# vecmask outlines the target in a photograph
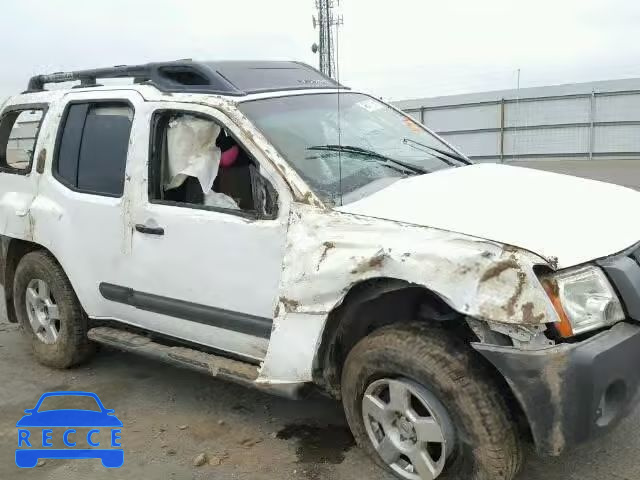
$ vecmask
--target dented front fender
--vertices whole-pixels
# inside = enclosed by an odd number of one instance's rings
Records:
[[[364,280],[382,277],[397,279],[425,287],[435,293],[457,312],[482,320],[510,324],[537,325],[556,321],[556,315],[533,270],[534,265],[546,263],[542,258],[525,251],[493,242],[447,231],[343,213],[322,211],[298,204],[292,214],[289,233],[289,243],[283,266],[280,301],[276,313],[276,318],[281,310],[325,315],[339,305],[352,286]]]

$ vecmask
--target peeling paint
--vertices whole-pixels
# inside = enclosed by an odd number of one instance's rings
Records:
[[[480,282],[484,282],[498,276],[503,272],[509,269],[517,269],[520,267],[517,263],[513,258],[509,258],[509,259],[498,262],[487,269],[480,279]]]
[[[505,308],[509,316],[513,316],[515,313],[515,306],[519,299],[522,293],[526,279],[526,275],[521,271],[517,273],[518,278],[514,294],[510,297]],[[526,305],[530,305],[533,309],[533,304],[530,302]],[[529,322],[523,322],[526,323],[531,323]]]
[[[284,298],[280,298],[280,302],[283,306],[286,311],[290,312],[294,312],[299,309],[300,305],[299,301],[286,298],[282,297]]]
[[[27,229],[25,233],[25,239],[29,241],[33,241],[34,237],[35,224],[35,220],[30,210],[27,215]]]
[[[565,449],[566,441],[562,428],[563,422],[563,412],[564,399],[562,396],[562,385],[564,381],[564,373],[567,368],[567,363],[564,356],[553,357],[553,360],[546,365],[542,374],[544,380],[544,384],[548,387],[551,405],[556,406],[553,410],[554,419],[551,423],[550,447],[556,455]]]
[[[501,244],[446,231],[349,214],[322,211],[302,205],[296,205],[296,212],[291,215],[288,245],[286,250],[281,283],[281,298],[287,299],[286,308],[301,312],[327,314],[338,305],[352,286],[368,278],[383,277],[403,280],[430,289],[458,312],[489,321],[517,324],[539,324],[556,321],[555,314],[533,271],[533,265],[544,263],[543,259],[528,252]]]
[[[312,360],[304,354],[293,361],[289,351],[277,351],[276,346],[291,336],[294,327],[293,318],[313,318],[315,327],[321,327],[331,311],[341,303],[351,288],[363,281],[375,278],[397,279],[425,287],[437,295],[457,312],[491,324],[499,330],[514,329],[512,334],[525,343],[535,337],[547,322],[556,322],[556,315],[533,270],[534,265],[545,263],[544,259],[521,249],[507,248],[502,244],[447,231],[405,224],[398,222],[320,209],[297,203],[292,205],[284,260],[282,265],[279,298],[274,308],[274,329],[259,381],[269,382],[271,378],[293,381],[312,381],[312,376],[300,377],[299,361]],[[311,364],[303,371],[311,372]],[[314,338],[321,333],[313,330]]]
[[[387,255],[383,249],[382,249],[373,256],[369,258],[364,260],[355,267],[350,273],[354,275],[358,275],[365,274],[370,271],[374,271],[381,268],[384,262]]]
[[[328,253],[331,249],[335,248],[335,244],[332,242],[323,242],[323,247],[324,247],[321,253],[316,270],[319,270],[320,266],[321,263],[325,260]]]
[[[541,323],[542,318],[542,314],[535,315],[533,314],[534,306],[532,302],[528,302],[521,306],[523,321],[525,323],[529,323],[533,324],[537,323]]]

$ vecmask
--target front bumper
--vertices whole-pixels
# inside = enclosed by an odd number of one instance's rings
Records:
[[[629,413],[639,400],[640,372],[640,325],[621,323],[580,343],[564,344],[538,350],[522,350],[511,347],[475,344],[474,348],[482,354],[500,371],[511,387],[526,414],[539,454],[558,455],[567,448],[595,437],[610,429]]]

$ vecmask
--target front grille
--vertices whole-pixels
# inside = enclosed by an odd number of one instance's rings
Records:
[[[618,293],[621,299],[629,318],[640,322],[640,246],[636,245],[631,249],[618,255],[600,260],[596,262],[604,271]]]
[[[627,255],[633,260],[640,266],[640,246]]]

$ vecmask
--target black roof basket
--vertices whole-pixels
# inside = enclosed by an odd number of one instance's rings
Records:
[[[180,60],[171,62],[151,63],[140,65],[124,65],[98,69],[63,72],[35,76],[30,79],[27,92],[35,92],[44,90],[46,84],[79,81],[78,88],[97,86],[97,79],[128,78],[133,79],[135,83],[150,84],[165,92],[204,93],[239,96],[255,93],[284,90],[330,88],[345,88],[337,82],[310,66],[303,63],[288,61],[239,61],[197,62],[190,60]]]

